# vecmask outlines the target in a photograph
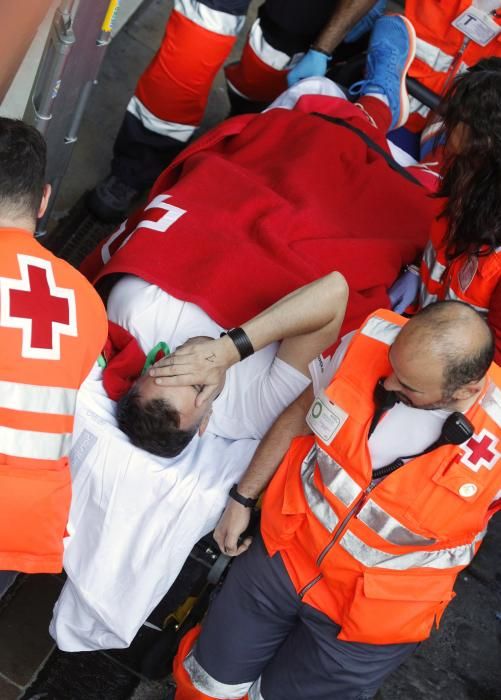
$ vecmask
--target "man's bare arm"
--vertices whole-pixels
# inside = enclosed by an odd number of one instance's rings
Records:
[[[255,350],[259,350],[274,341],[297,337],[298,343],[283,342],[278,356],[307,375],[307,363],[326,347],[335,341],[345,313],[348,296],[348,288],[344,278],[339,272],[333,272],[289,294],[258,315],[241,326],[249,338]],[[171,355],[157,363],[150,373],[158,383],[172,386],[202,384],[208,388],[201,394],[197,404],[205,399],[211,387],[219,384],[224,373],[230,366],[241,359],[233,342],[227,335],[220,339],[202,342],[188,342]]]
[[[328,54],[331,54],[343,40],[346,35],[364,15],[373,8],[377,0],[339,0],[336,5],[335,9],[328,22],[313,43],[312,48]]]
[[[282,460],[293,438],[300,435],[306,435],[312,433],[306,423],[305,418],[313,399],[313,390],[310,386],[282,413],[262,440],[248,468],[238,484],[238,492],[242,495],[249,498],[257,498],[265,489]],[[248,527],[251,513],[250,509],[241,505],[232,499],[229,499],[227,506],[214,532],[214,536],[219,546],[223,552],[232,556],[236,556],[244,552],[250,545],[253,538],[247,537],[239,544],[238,540]]]

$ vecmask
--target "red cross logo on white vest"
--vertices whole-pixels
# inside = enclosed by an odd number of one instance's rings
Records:
[[[51,262],[36,257],[19,254],[18,259],[21,279],[14,279],[0,276],[0,325],[4,327],[19,328],[22,332],[22,356],[26,358],[56,360],[60,358],[61,335],[77,337],[75,290],[57,287]]]
[[[487,430],[483,429],[479,434],[471,437],[463,446],[464,452],[461,462],[474,472],[478,472],[481,467],[492,469],[499,459],[500,454],[496,448],[498,439]]]

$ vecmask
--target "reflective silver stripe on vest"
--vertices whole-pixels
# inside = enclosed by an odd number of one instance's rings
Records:
[[[193,650],[191,650],[184,661],[183,665],[190,678],[192,684],[198,691],[206,695],[223,700],[233,700],[246,695],[253,682],[237,684],[226,684],[218,681],[205,671],[195,658]]]
[[[444,273],[446,269],[446,266],[437,261],[436,252],[430,241],[426,246],[423,255],[423,259],[428,269],[430,275],[430,279],[438,283],[440,282]]]
[[[0,381],[0,408],[39,413],[50,414],[73,415],[75,407],[77,394],[77,390],[55,387],[41,386],[4,381]]]
[[[345,506],[349,507],[362,491],[361,487],[352,478],[343,467],[339,464],[323,450],[319,446],[317,455],[317,459],[323,482],[330,492],[343,502]]]
[[[432,268],[430,268],[430,279],[438,283],[440,283],[443,275],[446,270],[446,266],[437,261],[436,260]]]
[[[485,395],[480,403],[483,409],[493,421],[500,425],[501,425],[501,391],[493,382],[489,382],[489,386]]]
[[[348,530],[339,541],[341,547],[364,566],[370,568],[382,568],[394,570],[405,570],[413,568],[428,568],[445,569],[468,565],[472,560],[475,554],[476,548],[475,544],[483,538],[485,532],[479,533],[473,543],[452,548],[429,551],[416,551],[400,555],[391,554],[372,547],[366,544],[354,534]]]
[[[370,529],[377,533],[380,537],[393,544],[400,546],[432,545],[436,543],[436,539],[427,538],[414,532],[406,527],[377,504],[373,501],[368,501],[359,512],[357,518],[367,525]]]
[[[430,109],[424,105],[416,98],[410,95],[409,96],[409,113],[412,114],[417,113],[424,118],[428,116]]]
[[[433,272],[436,261],[436,252],[430,240],[426,246],[423,253],[423,261],[427,267],[430,278],[436,282],[439,282],[441,277],[436,277]],[[423,308],[428,305],[435,302],[438,298],[436,294],[431,294],[428,290],[424,281],[421,278],[419,297],[420,307]],[[439,270],[444,271],[446,267],[440,266]]]
[[[436,46],[425,41],[417,36],[416,41],[416,57],[425,63],[437,72],[447,72],[452,64],[454,57],[446,53]]]
[[[227,36],[236,36],[242,28],[245,22],[245,15],[235,15],[214,9],[196,0],[175,0],[174,5],[174,9],[191,21],[209,31]]]
[[[333,532],[339,520],[336,514],[329,504],[314,484],[314,477],[317,453],[317,447],[314,445],[303,461],[301,468],[301,477],[306,500],[310,509],[319,521],[329,532]]]
[[[438,296],[435,294],[430,294],[423,283],[421,283],[420,296],[419,295],[420,303],[420,307],[423,308],[428,305],[438,300]]]
[[[436,252],[430,240],[426,245],[423,254],[423,261],[425,262],[428,269],[431,270],[436,260]]]
[[[398,325],[376,316],[369,319],[361,329],[361,334],[371,338],[375,339],[388,345],[391,345],[402,328]]]
[[[50,433],[34,431],[20,430],[3,426],[0,426],[0,453],[15,457],[48,460],[57,460],[69,453],[71,442],[71,433]]]
[[[418,37],[416,39],[416,57],[428,65],[432,70],[442,73],[446,73],[449,69],[455,57],[448,54],[437,47]],[[430,110],[414,97],[409,96],[409,107],[410,113],[418,113],[425,118],[428,115]],[[465,72],[469,66],[463,62],[461,62],[456,72],[456,75]]]
[[[445,297],[446,300],[464,301],[455,293],[453,289],[449,288],[448,287]],[[483,307],[477,306],[468,301],[468,305],[477,310],[480,314],[485,315],[488,313],[489,309],[488,307]]]

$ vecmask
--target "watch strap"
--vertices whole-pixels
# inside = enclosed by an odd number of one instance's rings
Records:
[[[226,335],[227,334],[234,344],[240,356],[240,359],[243,360],[248,357],[254,353],[254,348],[249,338],[243,329],[239,327],[237,327],[227,331]]]
[[[234,483],[229,492],[230,497],[241,505],[248,508],[254,508],[258,500],[259,499],[248,498],[239,493],[237,489],[238,484]]]

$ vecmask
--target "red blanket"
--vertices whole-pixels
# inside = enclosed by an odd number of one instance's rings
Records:
[[[84,262],[83,271],[96,282],[116,273],[132,273],[182,299],[196,303],[224,327],[239,325],[290,291],[334,269],[344,273],[350,286],[350,300],[343,332],[355,328],[375,308],[388,306],[387,290],[405,264],[413,261],[425,245],[434,207],[425,189],[408,181],[354,133],[311,114],[317,111],[343,118],[368,134],[386,150],[386,138],[368,123],[357,107],[337,98],[302,97],[294,111],[275,109],[261,115],[247,115],[227,121],[188,148],[157,180],[145,208],[134,215]]]

